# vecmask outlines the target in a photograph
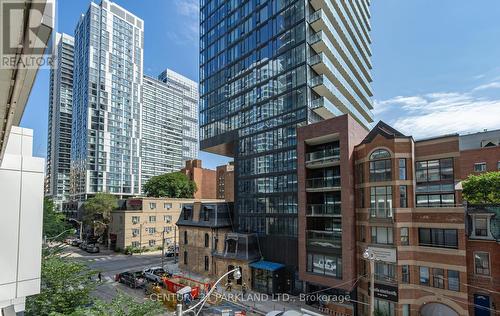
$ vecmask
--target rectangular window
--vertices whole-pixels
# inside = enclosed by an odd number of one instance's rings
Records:
[[[183,260],[185,265],[189,264],[188,263],[188,252],[186,251],[184,251],[184,255],[182,256],[184,256]]]
[[[474,219],[474,235],[477,236],[484,237],[488,236],[488,217],[480,216],[475,216]]]
[[[164,203],[164,208],[167,209],[171,209],[172,207],[172,203]]]
[[[429,285],[429,268],[427,267],[422,267],[422,265],[419,269],[419,280],[421,285]]]
[[[370,170],[370,181],[372,182],[383,181],[391,181],[391,159],[383,159],[385,160],[370,161],[369,166]]]
[[[500,172],[500,161],[498,161],[497,164],[497,170],[499,170]]]
[[[370,198],[370,216],[374,218],[392,218],[392,186],[384,186],[382,187],[371,187],[370,192],[371,193]]]
[[[402,283],[410,283],[410,274],[409,265],[402,265],[402,277],[401,279]]]
[[[453,180],[453,158],[444,158],[446,159],[424,161],[420,161],[416,162],[416,178],[417,182],[428,182],[444,180]]]
[[[145,229],[147,230],[149,234],[153,234],[156,233],[156,228],[154,227],[149,227]]]
[[[156,203],[150,202],[149,205],[150,209],[155,209],[156,207]]]
[[[338,278],[342,278],[342,258],[339,256],[318,254],[314,253],[307,253],[307,271],[310,272],[332,277]]]
[[[407,208],[408,206],[407,190],[407,186],[402,185],[399,187],[400,195],[400,207],[403,208]]]
[[[434,268],[432,269],[433,273],[433,287],[444,289],[444,269]]]
[[[400,239],[401,245],[409,245],[409,228],[407,227],[403,227],[401,228],[400,229]]]
[[[474,172],[482,172],[486,171],[486,163],[484,162],[480,162],[482,163],[475,163],[474,166]]]
[[[408,304],[404,304],[402,310],[402,316],[410,316],[410,305]]]
[[[395,265],[393,264],[378,261],[376,262],[375,263],[375,279],[380,281],[391,282],[395,281]]]
[[[132,247],[135,248],[139,248],[140,247],[140,243],[137,241],[133,241],[131,244]]]
[[[138,224],[140,221],[140,217],[138,216],[132,216],[132,223],[134,224]]]
[[[399,161],[399,179],[401,180],[405,180],[407,179],[406,164],[406,159],[404,158],[400,158]]]
[[[154,223],[152,222],[156,222],[156,216],[149,216],[149,222]]]
[[[476,252],[474,255],[475,270],[475,274],[480,275],[490,275],[490,270],[489,253],[485,252]]]
[[[155,240],[149,240],[149,246],[151,247],[155,246],[156,242]]]
[[[371,227],[371,241],[372,243],[383,244],[393,244],[393,229],[390,227]]]
[[[132,236],[135,237],[139,236],[140,234],[140,230],[135,228],[133,229],[132,230]]]
[[[461,290],[460,289],[459,275],[459,271],[452,270],[448,270],[447,274],[448,280],[448,290],[457,291]]]
[[[205,271],[209,271],[209,258],[210,257],[206,256],[204,258],[204,269]]]
[[[164,220],[166,223],[170,223],[172,220],[172,216],[170,215],[164,215]]]
[[[438,247],[449,248],[458,248],[458,233],[456,229],[449,229],[427,228],[419,228],[419,245],[422,246]]]

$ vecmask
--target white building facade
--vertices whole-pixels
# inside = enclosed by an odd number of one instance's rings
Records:
[[[53,200],[56,206],[60,209],[63,202],[70,200],[70,167],[71,141],[73,90],[73,68],[74,46],[74,38],[67,34],[56,33],[55,45],[53,48],[53,55],[56,65],[50,71],[49,109],[48,118],[47,154],[46,169],[46,178],[45,195]]]
[[[81,18],[76,27],[75,34],[75,57],[73,103],[73,120],[71,160],[71,185],[72,197],[77,200],[84,200],[98,192],[106,192],[122,197],[132,196],[141,193],[141,161],[140,152],[142,100],[144,25],[143,20],[114,3],[104,0],[99,5],[92,2],[88,10]]]

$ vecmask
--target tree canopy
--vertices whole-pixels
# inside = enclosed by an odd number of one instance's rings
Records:
[[[66,221],[64,214],[56,212],[54,203],[51,199],[46,197],[44,200],[43,209],[43,235],[49,237],[57,236],[65,231],[70,229],[72,227]],[[63,240],[66,235],[63,234],[58,239]]]
[[[143,189],[146,195],[152,197],[184,198],[193,198],[194,194],[197,190],[196,183],[188,178],[186,175],[180,172],[174,172],[153,177],[148,180],[145,184]]]
[[[110,220],[111,212],[113,210],[117,207],[117,199],[115,196],[108,193],[97,193],[95,196],[89,199],[85,202],[83,206],[84,210],[84,217],[83,219],[86,224],[92,225],[95,220],[101,221],[107,224]]]
[[[467,179],[462,182],[462,194],[464,199],[473,204],[496,204],[500,203],[500,171],[496,172],[490,172],[477,175],[470,175]]]

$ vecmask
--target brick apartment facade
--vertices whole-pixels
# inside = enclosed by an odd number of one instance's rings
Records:
[[[379,259],[375,263],[375,307],[385,315],[393,316],[434,315],[493,315],[498,305],[498,272],[494,264],[500,252],[495,234],[496,220],[500,215],[491,211],[466,215],[461,198],[461,181],[470,174],[498,170],[500,158],[500,131],[461,136],[457,134],[416,141],[381,122],[369,132],[355,123],[347,115],[299,128],[297,149],[299,193],[299,276],[306,284],[306,293],[324,289],[329,294],[350,294],[358,304],[351,305],[327,302],[321,308],[334,315],[369,315],[371,265],[362,256],[367,248]],[[488,223],[488,238],[479,240],[470,234],[472,217],[493,219]],[[486,306],[477,311],[478,303]],[[478,251],[482,260],[475,259]]]
[[[112,248],[116,250],[122,250],[129,246],[136,248],[156,248],[164,246],[166,248],[175,244],[179,244],[179,234],[175,223],[178,221],[183,205],[187,203],[194,203],[195,199],[152,198],[151,198],[131,198],[120,201],[120,206],[115,210],[111,212],[110,233]],[[205,203],[214,202],[221,202],[216,200],[204,200]]]
[[[355,230],[354,193],[354,158],[353,154],[354,146],[364,139],[367,133],[366,129],[349,116],[345,115],[303,127],[298,129],[297,155],[298,159],[298,188],[299,230],[298,234],[299,274],[300,279],[306,282],[306,292],[312,292],[334,287],[330,294],[352,294],[356,276]],[[335,305],[328,308],[334,312],[344,312],[348,315],[353,315],[354,311],[352,306]]]
[[[234,163],[228,163],[228,164],[216,167],[216,178],[217,176],[216,182],[217,198],[222,199],[228,202],[234,202]]]
[[[186,161],[185,166],[180,172],[184,173],[191,180],[195,182],[197,186],[197,190],[194,196],[195,199],[217,199],[216,184],[216,170],[207,169],[202,167],[202,160],[196,159]]]

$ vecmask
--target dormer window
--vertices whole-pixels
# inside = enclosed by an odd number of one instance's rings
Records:
[[[493,239],[493,237],[491,233],[490,224],[491,216],[493,216],[493,214],[471,214],[472,220],[472,231],[471,236],[472,238],[483,239]]]

